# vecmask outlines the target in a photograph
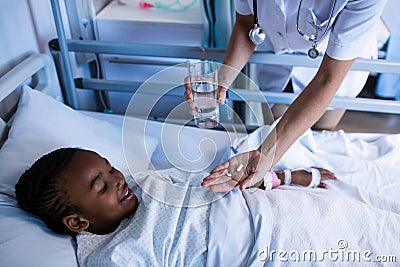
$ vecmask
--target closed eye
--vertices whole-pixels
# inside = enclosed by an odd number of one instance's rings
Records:
[[[105,157],[104,159],[107,166],[111,166],[111,168],[109,172],[112,173],[116,170],[115,169],[114,166],[111,165]]]
[[[98,192],[99,195],[104,193],[104,191],[105,193],[107,189],[107,185],[105,182],[104,185],[102,189]]]

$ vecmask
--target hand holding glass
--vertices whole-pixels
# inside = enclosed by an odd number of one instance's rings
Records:
[[[217,101],[218,81],[218,67],[217,63],[206,61],[200,61],[198,62],[190,62],[188,66],[190,83],[192,91],[194,107],[195,111],[194,116],[195,124],[201,128],[212,128],[218,125],[219,121],[219,106]]]

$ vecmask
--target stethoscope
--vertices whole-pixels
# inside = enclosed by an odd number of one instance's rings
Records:
[[[304,39],[313,43],[311,48],[309,49],[307,53],[309,57],[314,59],[318,57],[319,53],[317,49],[317,43],[323,39],[327,33],[332,20],[334,11],[336,4],[336,0],[333,0],[333,2],[329,16],[328,22],[321,36],[318,36],[319,31],[323,28],[314,24],[316,31],[315,35],[308,35],[302,32],[300,28],[299,22],[300,12],[303,0],[300,0],[299,6],[297,11],[296,26],[297,31]],[[256,45],[260,45],[264,41],[266,36],[265,32],[258,22],[257,9],[257,0],[253,0],[254,20],[254,26],[249,32],[249,37],[252,42]]]
[[[257,0],[253,0],[253,4],[254,20],[254,26],[249,32],[249,37],[252,42],[256,45],[259,45],[265,41],[266,35],[264,29],[260,26],[258,22],[257,9]]]

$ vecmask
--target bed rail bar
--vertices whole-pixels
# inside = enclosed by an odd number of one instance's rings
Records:
[[[42,91],[60,101],[63,100],[61,92],[59,86],[55,80],[56,75],[55,70],[54,64],[52,60],[48,55],[44,54],[33,54],[18,64],[5,74],[4,76],[0,77],[0,101],[7,97],[7,96],[21,85],[27,82],[27,77],[32,77],[33,75],[37,75],[37,83],[35,89]]]
[[[335,97],[329,106],[331,108],[340,108],[357,111],[365,111],[383,113],[387,113],[400,114],[400,102],[396,101],[365,98]],[[230,88],[229,100],[252,102],[268,103],[291,104],[299,94],[290,93],[270,92],[265,91],[263,92],[264,98],[260,97],[260,93],[254,90],[234,88]],[[77,88],[102,91],[103,90],[121,92],[133,93],[137,91],[143,83],[141,82],[136,82],[112,80],[93,79],[85,78],[80,78],[75,80],[75,84]],[[145,92],[148,94],[159,94],[165,91],[167,84],[153,84],[151,92]],[[171,90],[166,95],[183,96],[184,87],[180,90]],[[176,86],[169,86],[172,88]]]
[[[66,41],[67,46],[70,51],[106,54],[131,55],[139,56],[160,57],[207,60],[213,60],[222,62],[225,53],[225,49],[180,46],[143,44],[127,43],[101,41],[85,40],[75,40],[71,39]],[[298,66],[305,67],[319,67],[322,59],[322,55],[316,59],[311,59],[307,56],[296,54],[275,54],[267,52],[255,51],[249,60],[249,63]],[[351,70],[385,73],[400,73],[400,61],[379,59],[364,59],[358,58],[352,66]]]

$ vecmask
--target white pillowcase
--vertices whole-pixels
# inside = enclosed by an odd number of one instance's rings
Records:
[[[2,194],[15,195],[14,187],[21,174],[43,155],[60,147],[78,147],[95,151],[107,159],[118,169],[126,175],[129,173],[124,157],[122,143],[122,128],[116,124],[90,117],[72,109],[50,97],[26,86],[23,90],[8,138],[0,150],[0,243],[0,258],[2,263],[13,266],[77,266],[73,244],[69,237],[54,234],[38,219],[18,208],[16,201]],[[156,148],[158,140],[152,137],[146,136],[142,133],[133,131],[129,133],[133,140],[130,144],[138,148],[130,157],[134,162],[131,167],[131,171],[135,172],[147,170],[152,155]]]
[[[107,159],[118,169],[126,175],[129,173],[124,156],[122,144],[122,129],[117,125],[82,114],[40,92],[24,86],[16,114],[7,139],[0,151],[0,168],[1,172],[0,185],[0,192],[14,195],[14,187],[20,175],[43,155],[60,147],[78,147],[95,151]],[[153,153],[159,141],[140,132],[133,132],[129,135],[138,149],[130,158],[134,162],[132,172],[137,172],[147,170]]]
[[[0,194],[0,252],[1,266],[10,266],[55,267],[78,267],[74,246],[74,243],[71,238],[63,235],[57,235],[51,232],[41,220],[28,214],[20,209],[16,203],[8,197]]]

